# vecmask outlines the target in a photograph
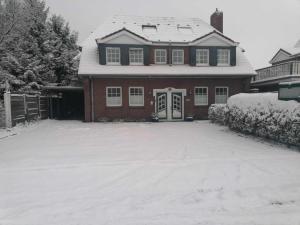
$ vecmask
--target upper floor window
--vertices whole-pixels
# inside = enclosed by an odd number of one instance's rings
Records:
[[[218,65],[229,65],[230,63],[230,53],[229,49],[218,49],[217,54],[217,61]]]
[[[130,87],[129,90],[129,106],[144,106],[144,88],[142,87]]]
[[[144,57],[143,50],[142,48],[130,48],[129,51],[129,57],[130,65],[143,65],[144,61]]]
[[[166,64],[167,62],[167,50],[165,49],[155,49],[155,63],[158,64]]]
[[[106,50],[106,58],[107,64],[112,65],[116,65],[120,64],[120,48],[114,47],[107,47]]]
[[[208,105],[208,88],[206,87],[195,87],[194,99],[194,103],[196,106],[207,105]]]
[[[216,87],[215,92],[215,103],[218,104],[225,104],[227,103],[228,95],[228,87]]]
[[[122,106],[122,88],[120,87],[107,87],[106,90],[106,105],[111,107],[112,106]]]
[[[207,49],[197,49],[196,52],[196,65],[200,66],[204,66],[209,65],[209,50]]]
[[[172,52],[172,64],[184,64],[184,50],[182,49],[173,49]]]

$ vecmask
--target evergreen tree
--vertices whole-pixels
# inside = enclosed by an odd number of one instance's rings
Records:
[[[51,82],[61,83],[65,85],[69,84],[71,79],[77,76],[78,60],[74,60],[75,56],[79,53],[77,43],[77,33],[71,32],[69,26],[62,17],[54,15],[48,19],[49,14],[49,10],[46,6],[45,2],[41,0],[23,0],[21,3],[17,0],[0,0],[0,83],[4,83],[8,79],[14,89],[24,90],[35,89],[44,84]]]

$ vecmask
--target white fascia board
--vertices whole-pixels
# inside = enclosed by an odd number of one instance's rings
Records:
[[[98,43],[106,43],[123,35],[126,35],[136,41],[142,43],[140,44],[151,45],[152,43],[151,41],[147,41],[143,39],[138,37],[139,36],[134,35],[131,33],[125,30],[121,30],[123,31],[118,32],[103,39],[101,38],[97,38],[96,41]]]
[[[201,45],[202,42],[204,42],[210,38],[214,37],[215,38],[219,39],[224,42],[231,46],[237,46],[240,44],[237,42],[233,42],[225,38],[218,34],[218,33],[215,32],[208,35],[207,36],[191,42],[188,44],[191,46],[197,45]]]

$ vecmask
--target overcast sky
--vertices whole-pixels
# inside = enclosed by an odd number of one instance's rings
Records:
[[[224,34],[236,41],[239,42],[241,47],[245,48],[247,56],[255,69],[261,67],[268,66],[268,62],[277,51],[282,47],[292,47],[300,37],[300,0],[46,0],[52,14],[61,14],[70,24],[72,29],[79,32],[79,42],[83,41],[90,33],[108,17],[114,14],[160,16],[198,17],[209,23],[211,14],[218,8],[224,12]]]

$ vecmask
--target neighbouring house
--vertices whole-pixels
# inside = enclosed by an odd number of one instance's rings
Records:
[[[93,32],[83,44],[83,47],[79,69],[79,76],[83,79],[85,104],[85,121],[89,122],[119,119],[132,120],[148,120],[154,115],[158,116],[160,120],[175,121],[192,117],[196,119],[207,119],[209,105],[216,103],[226,103],[228,97],[235,94],[249,91],[251,78],[256,74],[238,43],[223,34],[223,13],[218,10],[211,15],[211,25],[198,18],[150,17],[134,16],[114,16]]]
[[[279,84],[283,82],[287,82],[300,81],[300,39],[294,47],[285,49],[280,49],[274,56],[270,61],[271,66],[264,68],[256,70],[258,75],[254,77],[251,83],[251,88],[258,88],[260,92],[278,91],[279,87]]]

